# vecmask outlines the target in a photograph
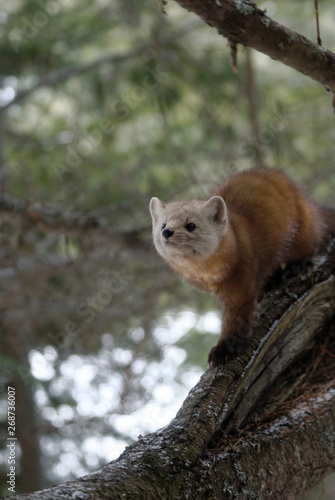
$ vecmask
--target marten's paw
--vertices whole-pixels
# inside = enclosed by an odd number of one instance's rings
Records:
[[[248,341],[241,342],[241,339],[236,339],[232,338],[219,343],[210,350],[208,358],[208,363],[211,368],[214,368],[231,360],[244,353],[248,346]]]

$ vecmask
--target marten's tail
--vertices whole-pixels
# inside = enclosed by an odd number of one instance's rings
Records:
[[[329,207],[319,206],[319,214],[320,212],[323,228],[323,234],[325,238],[328,236],[335,236],[335,209]]]

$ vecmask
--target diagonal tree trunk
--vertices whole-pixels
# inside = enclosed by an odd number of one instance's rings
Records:
[[[327,474],[335,470],[335,382],[332,374],[334,366],[322,360],[334,356],[331,351],[330,322],[334,313],[335,297],[334,287],[335,257],[334,241],[317,262],[313,271],[304,265],[300,273],[295,266],[288,269],[280,286],[271,290],[261,304],[261,323],[255,334],[249,351],[243,356],[228,363],[222,368],[207,371],[188,397],[175,418],[168,426],[139,440],[114,461],[99,471],[63,485],[40,492],[12,497],[32,499],[92,499],[181,499],[236,498],[241,499],[298,498]],[[273,21],[254,4],[246,0],[175,0],[183,7],[194,12],[214,27],[229,40],[235,65],[237,43],[256,49],[314,79],[335,93],[335,55],[300,35]],[[52,78],[39,82],[38,86],[55,84]],[[318,372],[319,378],[310,380],[308,374]],[[63,73],[57,81],[62,81],[72,74]],[[27,94],[21,93],[16,99],[23,99]],[[91,68],[76,68],[77,73]],[[37,214],[29,214],[33,220]]]
[[[334,356],[331,352],[331,322],[335,308],[335,240],[333,240],[321,256],[315,260],[313,269],[306,261],[301,267],[291,266],[283,274],[280,284],[268,291],[260,305],[261,323],[254,333],[252,346],[246,354],[214,370],[208,370],[190,393],[174,420],[166,427],[145,437],[141,437],[118,458],[99,471],[69,483],[28,495],[22,495],[13,498],[40,499],[74,498],[89,499],[193,499],[237,499],[298,498],[335,469],[335,382],[329,362]]]

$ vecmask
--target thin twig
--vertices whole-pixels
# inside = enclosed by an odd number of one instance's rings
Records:
[[[322,43],[320,35],[319,19],[318,4],[318,0],[314,0],[315,10],[316,19],[317,35],[317,41],[318,45],[322,46]]]

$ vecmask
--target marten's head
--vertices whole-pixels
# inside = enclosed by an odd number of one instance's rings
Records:
[[[224,200],[219,196],[214,196],[206,202],[197,200],[164,203],[157,198],[152,198],[150,204],[150,212],[152,217],[153,227],[153,237],[155,246],[159,254],[170,263],[176,260],[191,259],[205,259],[210,257],[217,249],[223,236],[225,235],[228,225],[227,210]]]

